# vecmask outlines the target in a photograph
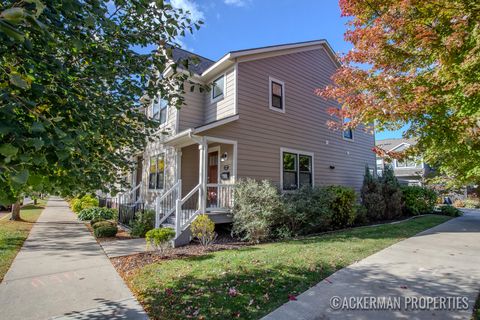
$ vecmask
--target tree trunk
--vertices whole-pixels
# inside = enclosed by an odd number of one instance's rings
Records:
[[[20,200],[17,200],[12,206],[11,216],[10,220],[19,221],[21,220],[20,213],[21,204]]]
[[[36,205],[37,205],[37,200],[36,196],[33,200],[33,204]]]

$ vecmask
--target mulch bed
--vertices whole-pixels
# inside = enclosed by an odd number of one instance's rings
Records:
[[[191,244],[184,246],[170,249],[163,257],[153,252],[147,252],[128,256],[111,258],[110,260],[116,269],[123,278],[127,277],[133,273],[138,269],[150,264],[167,260],[191,257],[201,256],[212,252],[242,248],[250,244],[243,242],[228,242],[222,239],[222,243],[216,243],[212,245],[207,249],[199,244]]]

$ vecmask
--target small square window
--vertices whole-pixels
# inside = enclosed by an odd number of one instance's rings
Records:
[[[225,76],[223,75],[212,82],[212,100],[219,98],[224,95]]]

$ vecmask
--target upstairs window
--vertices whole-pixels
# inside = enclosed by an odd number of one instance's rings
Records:
[[[394,167],[399,168],[414,168],[418,166],[416,159],[412,158],[408,158],[400,160],[395,160],[396,166]]]
[[[164,99],[159,98],[155,98],[153,102],[152,109],[152,119],[157,120],[161,126],[164,122],[165,124],[167,119],[168,101]]]
[[[149,173],[149,189],[155,190],[158,189],[164,189],[165,167],[165,158],[164,153],[157,155],[150,158]]]
[[[269,80],[269,89],[270,99],[269,105],[270,109],[281,112],[285,112],[285,86],[284,82],[274,79],[270,77]]]
[[[286,151],[282,151],[282,186],[283,190],[295,190],[300,188],[304,186],[313,186],[313,156],[311,155],[293,152]]]
[[[212,86],[212,100],[215,101],[220,99],[223,97],[225,89],[225,76],[223,75],[213,81]]]
[[[354,139],[353,130],[352,128],[345,128],[344,126],[343,133],[343,139],[348,140],[352,140]],[[350,120],[349,118],[344,118],[343,121],[343,125],[344,125],[351,121]]]

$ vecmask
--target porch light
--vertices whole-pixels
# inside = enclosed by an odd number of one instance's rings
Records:
[[[221,161],[224,162],[224,161],[228,160],[228,153],[226,152],[225,151],[221,157]]]

